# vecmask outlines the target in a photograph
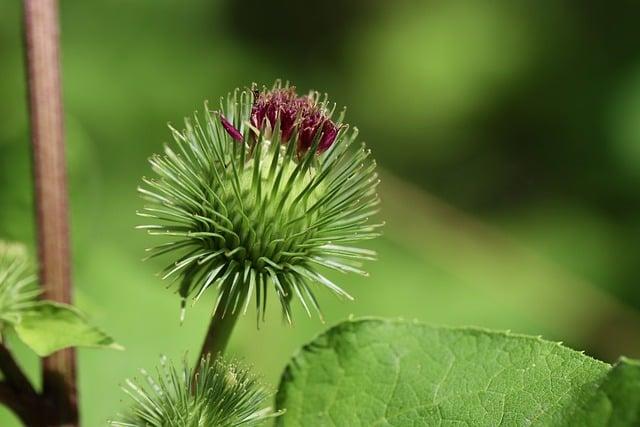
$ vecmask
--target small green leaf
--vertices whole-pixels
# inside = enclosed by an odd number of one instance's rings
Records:
[[[339,324],[303,348],[285,370],[277,397],[277,408],[287,410],[278,421],[279,425],[336,426],[473,425],[485,426],[502,425],[543,425],[548,426],[585,425],[594,426],[617,425],[637,425],[640,414],[640,363],[624,359],[614,367],[552,342],[533,337],[469,328],[438,328],[414,322],[367,319]]]
[[[123,349],[112,338],[100,330],[89,325],[83,315],[73,307],[63,304],[46,301],[42,301],[25,313],[20,322],[14,326],[17,336],[39,356],[44,357],[64,348],[71,347],[103,347],[117,349]]]

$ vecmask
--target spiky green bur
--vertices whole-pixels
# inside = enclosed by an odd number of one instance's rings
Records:
[[[0,332],[8,325],[14,325],[19,323],[23,314],[37,304],[37,297],[40,293],[38,288],[35,285],[35,277],[32,272],[29,262],[26,249],[23,245],[15,243],[9,243],[0,241]]]
[[[185,360],[182,369],[178,369],[163,358],[155,378],[143,370],[143,383],[131,380],[127,380],[123,390],[134,402],[132,409],[118,421],[111,421],[111,425],[123,427],[196,427],[209,426],[224,427],[256,425],[279,414],[264,406],[266,402],[271,396],[247,370],[226,362],[219,358],[212,362],[209,357],[202,359],[195,375]]]
[[[192,120],[186,119],[183,132],[171,128],[176,147],[165,147],[164,154],[153,156],[150,161],[156,178],[143,180],[145,185],[139,190],[150,203],[139,214],[152,220],[150,224],[143,226],[150,234],[171,237],[171,241],[150,249],[151,257],[171,252],[175,260],[163,272],[162,278],[179,277],[181,281],[179,292],[184,300],[191,295],[196,302],[207,288],[214,286],[219,290],[216,308],[233,311],[246,307],[254,293],[258,314],[264,317],[268,288],[273,288],[281,302],[284,314],[290,322],[290,302],[295,295],[309,314],[309,306],[320,309],[311,288],[317,283],[344,297],[351,298],[344,290],[325,277],[320,270],[324,268],[367,275],[361,268],[362,261],[375,259],[375,252],[354,246],[355,242],[376,237],[381,224],[371,224],[369,218],[377,212],[379,204],[376,188],[378,181],[375,164],[364,145],[353,148],[358,132],[342,122],[344,111],[334,123],[326,98],[322,102],[316,92],[299,98],[293,89],[276,85],[272,91],[236,91],[221,101],[220,111],[206,111],[202,123],[197,113]]]

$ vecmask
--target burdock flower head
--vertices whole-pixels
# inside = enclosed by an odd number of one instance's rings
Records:
[[[183,301],[191,295],[196,302],[210,286],[218,289],[216,310],[232,311],[245,310],[254,294],[258,313],[264,315],[267,296],[272,288],[280,300],[285,317],[291,321],[290,304],[295,295],[309,314],[311,306],[320,312],[312,289],[319,284],[341,296],[352,298],[323,274],[324,269],[367,275],[361,268],[362,261],[375,258],[375,252],[354,246],[355,242],[376,237],[381,224],[371,224],[369,218],[378,211],[379,201],[376,191],[378,179],[370,152],[363,146],[353,148],[358,132],[342,122],[344,112],[335,118],[325,96],[322,100],[316,91],[300,97],[293,88],[277,83],[272,89],[236,91],[221,100],[219,111],[206,111],[203,123],[196,114],[192,120],[186,119],[183,132],[171,128],[177,148],[165,147],[164,154],[153,156],[150,160],[156,179],[145,179],[140,191],[150,203],[139,214],[152,219],[152,224],[143,226],[150,234],[165,236],[172,240],[150,249],[152,256],[173,253],[178,259],[165,268],[163,278],[180,277],[179,292]]]
[[[193,427],[208,426],[235,427],[264,425],[265,420],[279,416],[282,412],[276,412],[265,406],[271,395],[247,369],[219,358],[213,360],[209,357],[203,358],[195,371],[189,368],[186,361],[181,369],[177,368],[163,356],[155,378],[146,371],[141,369],[143,380],[127,380],[123,389],[133,401],[133,407],[125,414],[110,422],[112,426],[127,427],[136,426],[159,427]]]

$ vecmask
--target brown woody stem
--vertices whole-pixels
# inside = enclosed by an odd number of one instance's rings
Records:
[[[0,344],[0,371],[2,372],[4,379],[0,384],[0,401],[14,412],[26,426],[40,427],[45,425],[43,417],[43,402],[31,384],[29,380],[16,362],[8,348],[4,344]]]
[[[67,191],[60,75],[59,51],[58,0],[24,0],[24,28],[28,81],[36,213],[38,236],[39,276],[44,298],[71,304],[72,294],[68,229]],[[43,397],[46,401],[45,414],[47,425],[56,426],[78,426],[78,421],[75,350],[69,349],[55,353],[43,360]]]

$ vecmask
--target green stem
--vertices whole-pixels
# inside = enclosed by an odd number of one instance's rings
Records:
[[[212,318],[201,350],[200,357],[197,362],[198,364],[202,358],[210,354],[213,360],[218,356],[223,355],[230,338],[233,329],[243,307],[245,296],[241,297],[241,299],[236,306],[236,310],[227,310],[225,314],[225,304],[219,303]]]

